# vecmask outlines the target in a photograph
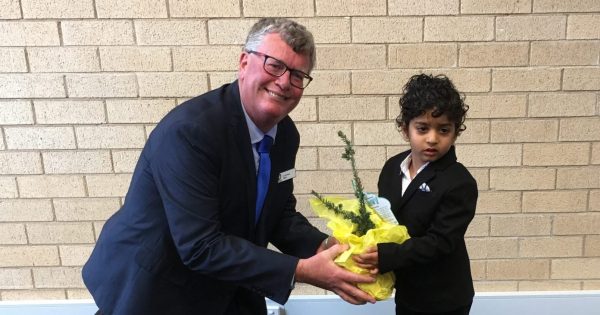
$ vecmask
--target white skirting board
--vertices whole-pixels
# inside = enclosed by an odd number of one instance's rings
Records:
[[[470,315],[594,315],[600,315],[600,291],[569,291],[545,292],[503,292],[477,293],[471,310]],[[284,315],[318,314],[327,315],[375,315],[394,314],[395,305],[392,298],[372,305],[356,306],[350,305],[333,295],[326,296],[292,296],[283,308],[286,311],[279,314]],[[272,315],[279,315],[275,311]]]
[[[543,291],[539,292],[505,292],[477,293],[473,305],[470,315],[599,315],[600,311],[600,291]],[[311,295],[301,296],[290,296],[289,302],[282,306],[268,300],[268,315],[375,315],[394,314],[394,306],[393,299],[380,302],[373,305],[355,306],[348,304],[335,295]],[[97,309],[92,300],[44,300],[42,301],[0,301],[0,315],[93,315]]]

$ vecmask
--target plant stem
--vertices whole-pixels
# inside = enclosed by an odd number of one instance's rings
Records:
[[[353,184],[354,194],[359,202],[359,215],[361,219],[363,229],[365,229],[363,234],[370,229],[375,227],[370,219],[370,215],[366,209],[366,197],[363,186],[356,167],[355,156],[355,152],[352,144],[347,137],[342,131],[338,131],[338,135],[342,140],[345,144],[345,150],[341,157],[350,162],[353,174]]]

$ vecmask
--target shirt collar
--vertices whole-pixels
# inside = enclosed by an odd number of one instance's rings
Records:
[[[406,158],[401,162],[400,167],[402,174],[407,177],[410,178],[410,174],[409,167],[411,163],[412,159],[412,158],[411,154],[408,154]],[[413,178],[414,177],[422,171],[430,162],[428,162],[423,165],[417,170],[417,174],[414,174]]]

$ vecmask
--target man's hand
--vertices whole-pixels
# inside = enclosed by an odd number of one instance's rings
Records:
[[[377,247],[375,246],[368,249],[363,253],[359,255],[355,255],[352,257],[357,266],[369,270],[370,274],[376,275],[378,272],[378,254]]]
[[[375,299],[365,292],[356,287],[356,283],[371,283],[375,281],[373,277],[366,275],[361,275],[350,272],[335,264],[333,261],[338,255],[348,249],[348,245],[341,245],[337,244],[326,250],[323,250],[317,254],[307,259],[300,259],[296,268],[296,272],[295,276],[297,281],[309,284],[332,291],[338,295],[344,300],[350,303],[358,305],[367,303],[375,303]]]

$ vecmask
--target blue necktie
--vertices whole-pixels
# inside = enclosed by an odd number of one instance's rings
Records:
[[[271,163],[269,155],[269,152],[273,143],[273,138],[267,135],[265,135],[263,139],[257,144],[257,151],[259,155],[259,163],[257,175],[257,195],[255,213],[255,224],[257,223],[260,216],[268,189],[269,185],[270,177]]]

